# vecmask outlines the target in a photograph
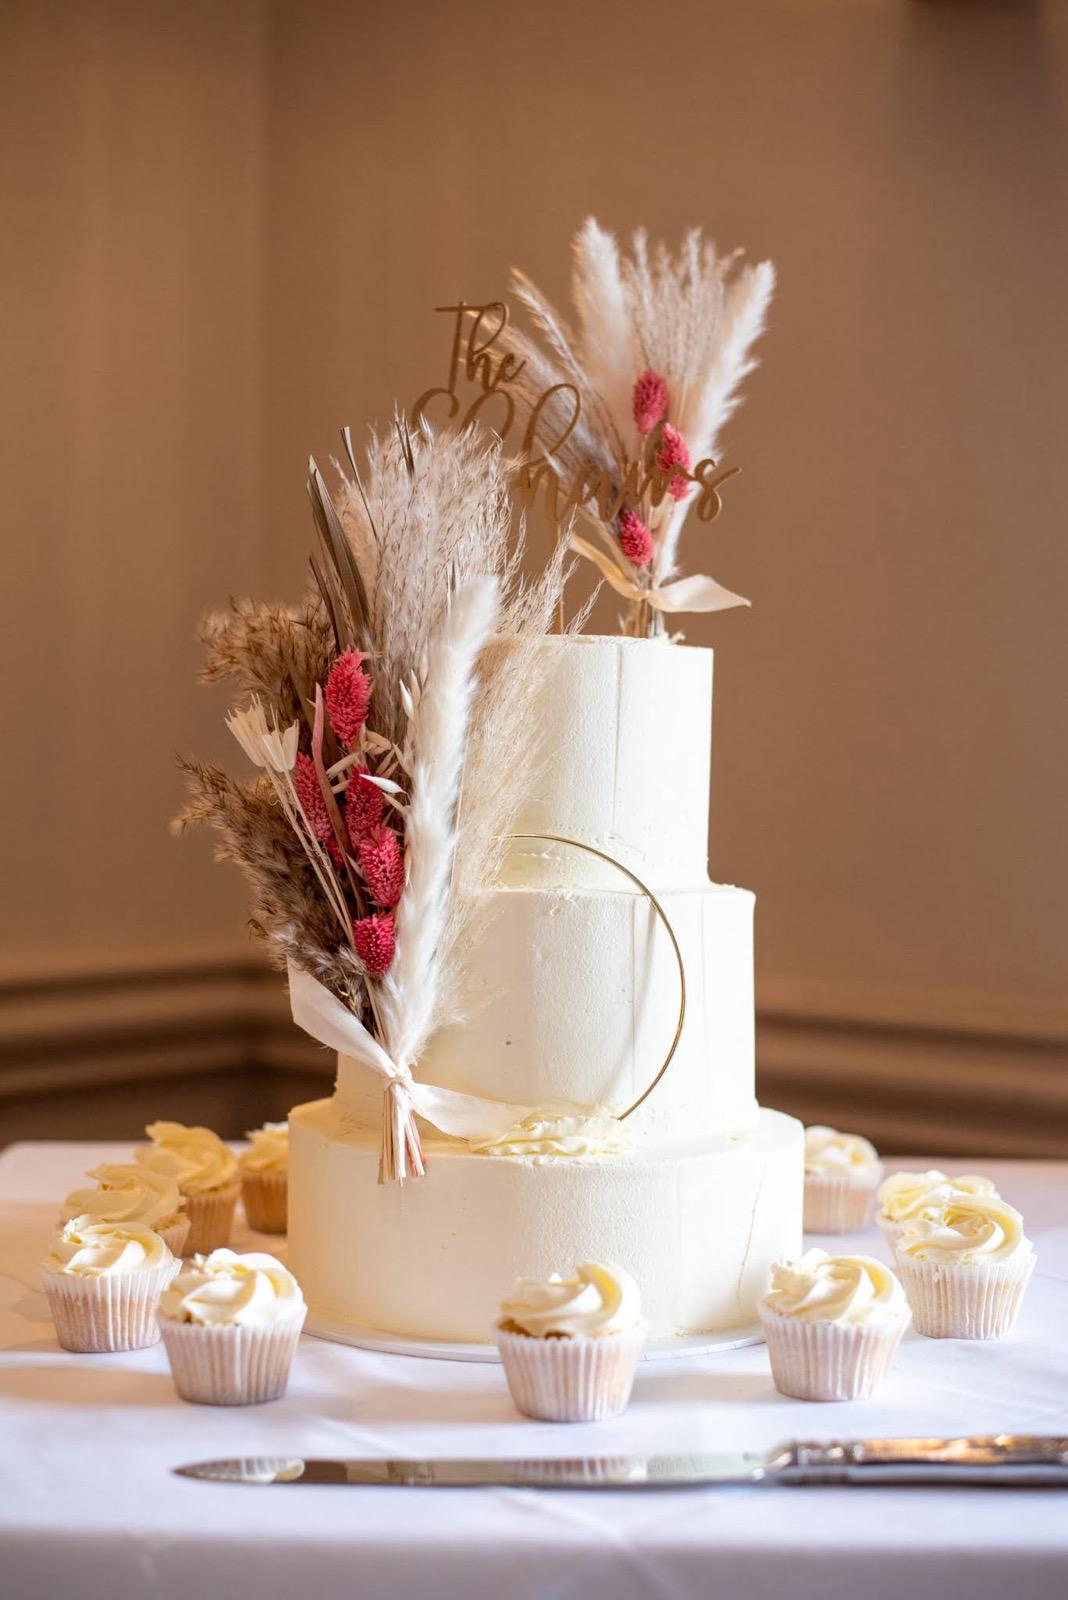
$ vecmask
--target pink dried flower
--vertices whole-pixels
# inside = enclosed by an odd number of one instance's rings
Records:
[[[376,978],[383,976],[391,965],[395,948],[394,916],[391,912],[360,918],[353,925],[353,939],[356,952],[370,976]]]
[[[308,755],[299,753],[296,757],[292,775],[297,798],[314,836],[317,840],[328,845],[335,841],[329,814],[313,761]]]
[[[664,423],[656,458],[658,468],[665,477],[669,477],[667,491],[677,502],[683,499],[691,492],[692,480],[672,470],[678,466],[688,472],[691,462],[690,448],[682,434],[669,423]]]
[[[619,515],[619,539],[622,550],[627,559],[635,566],[641,568],[649,566],[655,552],[655,548],[652,536],[648,528],[636,511],[631,508],[625,508]]]
[[[347,750],[352,747],[365,723],[373,682],[362,670],[362,653],[348,649],[343,652],[330,671],[325,690],[326,705],[331,725],[338,738]]]
[[[377,904],[385,908],[393,908],[398,902],[404,887],[405,877],[404,861],[397,835],[385,826],[379,826],[366,833],[359,841],[359,864],[370,893]]]
[[[633,415],[641,436],[647,436],[666,413],[668,396],[666,383],[662,376],[651,370],[646,370],[636,381],[633,393]]]
[[[354,850],[358,850],[361,837],[381,823],[384,809],[384,797],[382,791],[374,784],[367,780],[367,768],[357,767],[352,770],[346,794],[345,811],[348,834]]]

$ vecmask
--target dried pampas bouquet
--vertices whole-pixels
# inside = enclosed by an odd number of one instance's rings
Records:
[[[415,1083],[411,1070],[433,1031],[458,1017],[464,991],[460,954],[485,903],[482,886],[493,881],[534,751],[535,729],[525,711],[534,648],[549,627],[564,582],[559,557],[533,585],[520,580],[520,552],[509,548],[511,514],[501,448],[472,434],[413,433],[398,421],[383,439],[372,435],[365,472],[360,472],[347,429],[343,436],[350,463],[335,504],[313,461],[308,486],[321,549],[311,562],[314,584],[299,608],[240,601],[205,622],[206,680],[236,679],[248,703],[228,716],[228,725],[258,774],[240,781],[216,766],[187,762],[190,800],[177,825],[206,821],[221,835],[219,855],[242,866],[254,894],[253,928],[288,972],[294,1017],[309,1033],[380,1074],[385,1092],[380,1182],[423,1174],[415,1110],[446,1133],[475,1137],[512,1125],[519,1110]]]
[[[704,575],[675,578],[679,541],[688,510],[695,506],[698,517],[709,521],[720,511],[718,488],[732,472],[719,469],[714,457],[720,431],[738,403],[738,386],[756,364],[750,349],[762,329],[776,278],[770,262],[740,267],[737,254],[722,255],[694,229],[674,256],[662,243],[651,251],[644,231],[635,232],[630,253],[621,252],[614,237],[590,217],[575,238],[572,296],[578,321],[574,330],[521,271],[513,274],[513,290],[536,326],[534,337],[508,324],[497,343],[521,364],[513,385],[531,413],[538,411],[539,432],[556,470],[578,487],[579,508],[592,526],[594,541],[572,536],[572,548],[593,562],[612,588],[632,602],[625,631],[638,636],[662,633],[664,613],[717,610],[749,603]]]

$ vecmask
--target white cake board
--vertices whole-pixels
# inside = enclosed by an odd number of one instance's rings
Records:
[[[380,1353],[457,1361],[492,1363],[500,1360],[496,1345],[398,1337],[373,1330],[356,1328],[311,1314],[304,1325],[304,1334]],[[642,1353],[641,1361],[657,1361],[709,1355],[763,1342],[763,1332],[758,1322],[718,1334],[698,1333],[665,1337],[649,1340]]]

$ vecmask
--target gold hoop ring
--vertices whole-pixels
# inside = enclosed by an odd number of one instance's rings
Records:
[[[680,989],[680,999],[677,1023],[670,1047],[656,1075],[643,1092],[617,1119],[622,1122],[632,1115],[654,1091],[663,1079],[674,1056],[681,1038],[686,1012],[687,1001],[685,967],[676,934],[662,904],[648,886],[633,872],[612,856],[592,846],[577,840],[561,836],[532,833],[515,833],[508,836],[509,840],[519,840],[549,842],[572,847],[588,853],[613,867],[630,880],[649,901],[668,934],[678,966]]]

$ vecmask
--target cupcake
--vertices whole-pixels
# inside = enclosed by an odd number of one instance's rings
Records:
[[[844,1133],[823,1125],[815,1125],[805,1129],[804,1232],[835,1233],[856,1231],[866,1226],[883,1169],[875,1147],[860,1135]]]
[[[932,1207],[937,1207],[955,1195],[964,1194],[995,1197],[997,1190],[993,1180],[979,1175],[963,1174],[951,1178],[936,1168],[923,1173],[899,1172],[888,1177],[878,1188],[876,1220],[891,1249],[903,1225]]]
[[[245,1214],[249,1227],[260,1232],[285,1234],[287,1226],[288,1149],[288,1123],[265,1123],[261,1128],[247,1133],[252,1147],[240,1155],[238,1163]]]
[[[240,1191],[236,1159],[225,1143],[210,1129],[198,1126],[188,1127],[176,1122],[158,1121],[148,1126],[146,1132],[153,1144],[135,1150],[137,1162],[176,1179],[190,1222],[189,1234],[185,1244],[186,1254],[204,1253],[226,1244],[230,1237],[235,1207]]]
[[[869,1256],[835,1256],[814,1248],[797,1260],[774,1265],[770,1287],[759,1308],[776,1388],[784,1395],[806,1400],[855,1400],[868,1398],[886,1374],[911,1317],[903,1286],[886,1265]]]
[[[916,1330],[932,1338],[1000,1339],[1012,1330],[1035,1263],[1034,1245],[1024,1236],[1022,1215],[996,1195],[959,1194],[905,1222],[894,1241],[896,1265],[910,1303]]]
[[[136,1224],[118,1225],[81,1215],[68,1221],[54,1239],[52,1250],[42,1266],[41,1277],[60,1345],[69,1350],[81,1352],[110,1352],[142,1348],[156,1343],[161,1338],[156,1315],[160,1298],[179,1265],[157,1232]]]
[[[552,1422],[594,1421],[616,1416],[627,1407],[646,1330],[637,1285],[622,1268],[587,1262],[566,1280],[555,1274],[546,1280],[520,1279],[503,1305],[494,1331],[510,1393],[518,1410],[531,1417]]]
[[[104,1164],[89,1171],[86,1176],[96,1179],[97,1187],[74,1190],[68,1195],[61,1210],[61,1223],[83,1215],[118,1226],[138,1225],[156,1231],[175,1257],[181,1257],[190,1228],[189,1218],[181,1208],[182,1203],[176,1178],[154,1170],[142,1164]]]
[[[305,1317],[306,1306],[297,1281],[275,1257],[264,1253],[239,1254],[221,1247],[188,1263],[165,1295],[160,1310],[160,1326],[178,1395],[191,1402],[219,1405],[257,1404],[280,1397],[285,1391],[292,1362]]]

